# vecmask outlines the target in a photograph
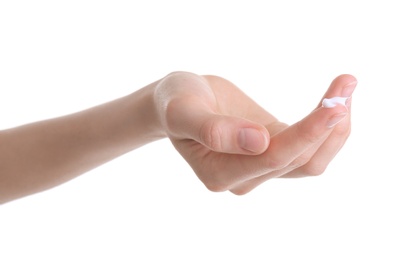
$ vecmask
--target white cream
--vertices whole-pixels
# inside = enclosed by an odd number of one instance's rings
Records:
[[[336,106],[337,104],[341,104],[341,105],[345,106],[346,102],[346,100],[349,98],[347,97],[334,97],[330,98],[327,98],[323,99],[322,104],[323,107],[328,108],[332,108]]]

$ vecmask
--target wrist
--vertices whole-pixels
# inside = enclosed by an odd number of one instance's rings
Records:
[[[134,122],[136,122],[136,136],[143,142],[141,145],[161,139],[167,137],[167,136],[162,125],[158,110],[156,104],[154,95],[157,81],[146,86],[131,94],[131,98],[133,106],[134,115],[135,117]]]

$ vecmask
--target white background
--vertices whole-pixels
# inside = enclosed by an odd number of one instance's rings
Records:
[[[236,196],[229,193],[213,193],[207,190],[167,140],[161,140],[125,155],[54,189],[0,206],[0,259],[333,259],[412,259],[411,188],[411,103],[410,98],[412,63],[412,10],[406,1],[118,1],[12,1],[2,0],[0,7],[0,129],[75,112],[130,93],[176,70],[184,70],[202,74],[215,74],[231,80],[265,108],[284,122],[293,123],[306,115],[317,103],[333,78],[342,73],[350,73],[357,77],[359,84],[353,98],[353,131],[347,143],[322,176],[302,179],[273,179],[245,196]]]

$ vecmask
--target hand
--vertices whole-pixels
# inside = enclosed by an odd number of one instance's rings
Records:
[[[252,100],[233,84],[225,79],[214,76],[200,76],[185,72],[176,72],[167,76],[156,85],[155,102],[161,123],[167,135],[177,150],[184,158],[207,188],[213,191],[222,191],[229,190],[235,194],[245,194],[269,179],[279,177],[300,177],[318,175],[324,172],[327,166],[344,144],[350,133],[350,109],[351,97],[347,100],[346,105],[337,105],[331,108],[322,107],[321,103],[305,118],[290,126],[279,121]],[[334,80],[324,96],[328,98],[337,96],[350,97],[357,83],[352,75],[341,75]]]

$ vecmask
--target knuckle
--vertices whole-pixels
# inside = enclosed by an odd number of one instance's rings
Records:
[[[190,75],[194,75],[193,73],[185,71],[174,71],[172,72],[171,72],[164,77],[166,79],[173,79],[177,77],[187,76]]]
[[[319,176],[324,173],[326,169],[326,165],[320,164],[311,163],[311,164],[304,168],[303,171],[305,175],[310,176]]]
[[[245,195],[251,191],[253,189],[246,187],[241,187],[239,188],[231,189],[230,192],[236,195],[240,196]]]
[[[214,192],[223,192],[228,190],[229,187],[230,186],[221,181],[214,180],[212,181],[204,182],[205,185],[208,190]]]
[[[268,169],[276,171],[281,170],[288,166],[288,161],[287,163],[284,159],[276,158],[278,157],[273,157],[268,159],[266,164]]]
[[[221,151],[223,147],[222,146],[223,141],[222,138],[222,130],[219,126],[217,122],[213,120],[209,120],[204,123],[200,129],[200,138],[202,142],[212,150],[217,151]]]
[[[310,161],[311,157],[306,155],[302,155],[300,156],[291,162],[289,165],[290,168],[295,169],[307,164]]]
[[[178,87],[176,86],[182,87],[186,89],[191,89],[193,85],[198,85],[199,81],[203,82],[204,81],[203,77],[200,76],[191,72],[181,71],[176,71],[170,73],[164,77],[161,81],[166,88],[175,89]]]
[[[193,169],[200,180],[205,186],[207,189],[213,192],[221,192],[226,191],[230,188],[231,184],[229,180],[219,171],[215,170],[217,168],[213,165],[213,161],[212,164],[207,167],[203,165],[198,168],[193,168]]]

